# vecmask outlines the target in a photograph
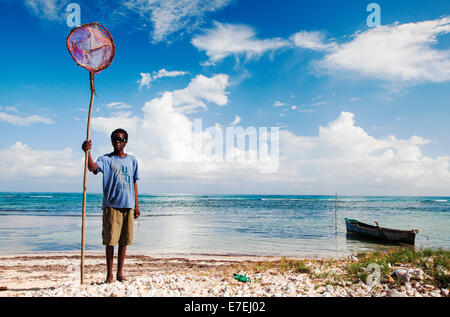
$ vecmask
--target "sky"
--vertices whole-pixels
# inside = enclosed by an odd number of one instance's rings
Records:
[[[4,135],[0,147],[0,191],[81,192],[84,162],[81,144],[85,138],[90,94],[88,71],[75,64],[66,47],[66,39],[79,17],[81,24],[98,22],[109,30],[114,40],[115,56],[111,66],[94,76],[96,93],[90,126],[93,158],[111,152],[110,133],[117,128],[125,128],[130,135],[126,150],[139,160],[139,192],[151,194],[177,193],[200,194],[281,194],[408,195],[441,196],[450,195],[450,124],[450,0],[377,1],[378,9],[366,9],[372,1],[238,0],[130,0],[124,1],[0,0],[0,31],[2,42],[0,53],[0,127]],[[101,176],[88,176],[88,192],[101,192]],[[245,144],[231,142],[226,131],[233,129]],[[70,3],[78,5],[79,11],[66,11]]]

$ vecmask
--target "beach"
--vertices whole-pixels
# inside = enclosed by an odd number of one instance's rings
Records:
[[[88,252],[85,256],[85,283],[80,285],[80,255],[75,253],[45,253],[0,256],[0,288],[0,297],[385,297],[449,297],[448,287],[441,287],[434,285],[432,277],[428,273],[409,264],[392,263],[390,272],[406,272],[406,276],[381,276],[380,285],[371,284],[366,281],[349,276],[349,269],[363,260],[355,256],[339,258],[300,258],[214,255],[154,256],[131,254],[127,257],[124,271],[127,281],[104,284],[106,268],[104,254],[99,252]],[[251,280],[243,283],[234,278],[235,272],[247,277]]]

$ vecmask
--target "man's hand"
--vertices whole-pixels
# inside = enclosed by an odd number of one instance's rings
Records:
[[[136,180],[134,183],[135,199],[135,206],[134,219],[138,218],[140,215],[141,214],[140,211],[138,203],[138,186]]]
[[[134,214],[134,218],[137,219],[139,216],[140,218],[141,213],[139,207],[140,206],[135,206]]]
[[[91,140],[87,140],[89,141],[84,141],[82,145],[82,149],[86,154],[87,152],[88,160],[88,167],[89,171],[93,172],[97,171],[98,167],[94,162],[92,159],[90,152],[91,148],[92,148],[92,144]]]
[[[82,145],[82,150],[85,152],[90,151],[92,147],[92,141],[90,140],[88,141],[84,141]]]

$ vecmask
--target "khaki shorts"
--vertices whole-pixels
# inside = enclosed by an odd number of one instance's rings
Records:
[[[131,245],[133,240],[134,209],[124,208],[118,208],[106,207],[103,211],[103,220],[102,233],[103,245],[115,246],[115,245],[119,244],[120,246]]]

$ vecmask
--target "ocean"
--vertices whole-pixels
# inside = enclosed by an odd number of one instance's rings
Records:
[[[142,216],[139,222],[135,221],[134,244],[128,248],[129,252],[151,255],[180,255],[195,254],[303,256],[343,256],[363,251],[381,250],[399,247],[352,239],[346,236],[344,217],[353,218],[371,224],[378,220],[380,226],[406,230],[418,229],[415,248],[450,248],[450,197],[379,197],[357,196],[328,196],[284,195],[149,195],[141,194],[139,200]],[[82,193],[7,193],[0,193],[0,255],[37,252],[80,251]],[[86,240],[85,247],[87,251],[105,251],[101,239],[101,214],[102,194],[87,194],[86,227]]]

